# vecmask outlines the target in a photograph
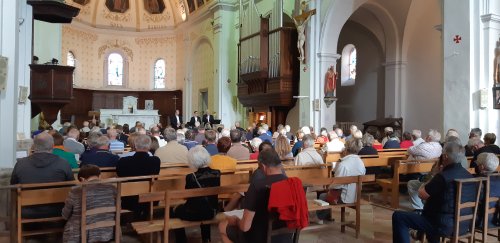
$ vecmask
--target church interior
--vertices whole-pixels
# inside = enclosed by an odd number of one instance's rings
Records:
[[[201,134],[214,130],[218,139],[232,136],[233,129],[256,134],[241,142],[252,152],[252,139],[262,136],[260,130],[269,131],[272,147],[278,146],[277,137],[291,132],[287,146],[299,143],[298,134],[328,137],[332,131],[345,145],[345,150],[332,152],[316,137],[314,146],[322,158],[321,168],[312,170],[290,168],[283,162],[287,177],[298,176],[304,185],[317,183],[324,174],[330,181],[348,152],[349,139],[362,140],[375,129],[371,139],[382,142],[375,132],[387,133],[389,127],[402,141],[405,132],[420,131],[424,140],[439,132],[444,155],[450,129],[465,148],[473,142],[472,130],[480,128],[480,143],[498,148],[499,142],[484,134],[500,135],[500,1],[496,0],[15,0],[0,0],[0,175],[0,220],[0,241],[20,242],[32,235],[21,233],[25,220],[20,214],[22,186],[10,185],[17,161],[36,153],[36,135],[45,130],[62,131],[63,139],[74,125],[80,132],[80,143],[84,138],[81,128],[86,123],[101,129],[105,135],[125,124],[131,128],[141,122],[148,135],[154,136],[153,128],[160,128],[160,138],[167,140],[167,128],[180,129],[188,142],[190,133]],[[394,150],[380,148],[374,161],[383,161],[374,174],[365,161],[366,176],[352,183],[359,188],[358,200],[349,207],[330,207],[335,222],[317,224],[313,222],[303,229],[297,242],[395,242],[394,211],[413,211],[414,207],[406,174],[431,172],[430,164],[402,172],[396,169],[413,155],[409,149],[397,146]],[[160,234],[141,234],[128,228],[121,235],[122,242],[145,242],[150,237],[177,242],[177,230],[168,230],[166,216],[161,215]],[[251,163],[238,161],[236,169],[228,184],[249,184],[249,176],[260,166],[255,157]],[[165,171],[169,176],[187,178],[186,173],[192,167],[167,165],[159,155],[161,162],[160,176]],[[207,242],[195,223],[187,228],[189,242]],[[147,193],[156,188],[164,194],[179,185],[167,184],[152,185],[161,177],[153,177]],[[211,222],[212,242],[228,242],[219,231],[221,226]],[[45,190],[42,183],[31,184],[32,191]],[[120,188],[126,188],[125,180],[112,180]],[[467,158],[469,163],[478,159],[474,151]],[[307,190],[307,200],[317,195]],[[107,173],[117,173],[106,171],[102,165],[101,178]],[[42,204],[35,199],[26,206]],[[128,195],[142,197],[131,189]],[[48,195],[39,200],[52,202]],[[54,238],[42,238],[41,242],[49,242]],[[220,186],[225,176],[226,172],[222,171]],[[115,233],[114,243],[121,239]],[[357,223],[344,223],[346,218]],[[85,141],[91,140],[88,130]],[[426,241],[433,242],[429,233]],[[77,176],[78,167],[72,170]]]

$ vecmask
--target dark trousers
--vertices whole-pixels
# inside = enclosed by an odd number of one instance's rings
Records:
[[[192,215],[191,212],[186,211],[186,209],[185,205],[179,205],[174,209],[170,211],[171,217],[172,218],[180,218],[184,220],[194,220],[192,221],[203,220],[198,218],[197,217],[201,216],[198,214]],[[184,228],[179,228],[181,229],[176,229],[174,230],[175,234],[175,242],[178,243],[186,243],[187,241],[186,233]],[[210,225],[202,225],[200,226],[202,239],[203,242],[210,241],[211,239]]]
[[[432,225],[425,217],[412,212],[395,211],[392,216],[392,224],[393,238],[393,242],[404,243],[410,243],[409,229],[417,230],[425,233],[429,243],[435,243],[439,242],[439,233],[435,226]]]

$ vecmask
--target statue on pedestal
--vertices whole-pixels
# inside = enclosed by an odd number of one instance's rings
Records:
[[[304,0],[301,4],[301,14],[293,17],[293,20],[296,26],[298,34],[297,48],[298,48],[300,56],[298,58],[301,63],[303,63],[305,58],[304,55],[304,48],[303,48],[305,41],[306,37],[305,36],[305,25],[310,18],[310,17],[316,13],[315,9],[308,11],[306,11],[307,4]]]

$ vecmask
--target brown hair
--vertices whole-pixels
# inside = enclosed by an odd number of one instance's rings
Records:
[[[98,166],[91,164],[84,164],[86,165],[82,165],[78,173],[78,180],[80,180],[80,178],[87,179],[93,176],[99,176],[101,172]]]
[[[130,146],[132,150],[135,150],[135,140],[138,136],[138,134],[137,133],[133,133],[131,134],[130,134],[127,140],[127,142]]]
[[[484,141],[485,145],[491,145],[495,143],[496,139],[496,135],[493,133],[486,133],[483,138],[484,138]]]
[[[228,151],[231,147],[231,139],[227,137],[223,137],[218,140],[217,146],[219,153],[227,153]]]
[[[276,140],[275,145],[275,149],[280,158],[285,158],[291,152],[291,148],[287,138],[284,136],[280,134]]]
[[[54,140],[54,145],[57,146],[63,145],[64,140],[63,136],[56,132],[57,133],[53,133],[52,136]]]

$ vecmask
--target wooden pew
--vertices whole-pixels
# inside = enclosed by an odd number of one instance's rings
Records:
[[[332,167],[326,164],[321,164],[323,165],[317,165],[295,166],[285,166],[283,167],[288,177],[297,177],[301,179],[302,180],[304,180],[312,178],[329,178],[331,174],[330,172]]]
[[[182,190],[175,190],[163,192],[158,192],[140,195],[139,198],[139,203],[147,202],[164,201],[166,209],[169,209],[172,204],[179,200],[196,197],[225,194],[230,194],[247,191],[249,184],[238,184],[240,185],[223,186],[219,187],[201,188]],[[198,226],[204,224],[212,224],[217,223],[225,219],[224,213],[218,213],[214,218],[214,219],[202,221],[186,221],[176,218],[170,218],[170,210],[164,210],[164,219],[136,222],[132,223],[133,229],[139,234],[145,234],[159,232],[163,232],[163,242],[167,243],[169,240],[168,234],[170,229],[186,228],[187,227]]]
[[[345,233],[345,226],[355,229],[356,234],[356,238],[358,238],[360,233],[361,222],[360,217],[361,198],[362,184],[375,181],[375,175],[364,175],[362,176],[339,177],[325,178],[311,178],[303,180],[303,185],[311,187],[312,186],[319,186],[340,185],[347,184],[356,183],[356,200],[354,203],[323,206],[316,205],[312,200],[308,200],[308,211],[314,211],[337,208],[341,208],[341,232]],[[345,208],[348,207],[355,209],[356,213],[356,222],[346,222],[345,213]],[[303,230],[314,228],[314,226],[311,226]]]
[[[389,193],[391,198],[390,205],[393,208],[397,209],[399,206],[399,194],[400,176],[401,174],[422,173],[426,173],[430,172],[433,166],[439,159],[434,159],[432,160],[400,160],[395,163],[394,166],[393,178],[387,179],[377,179],[376,181],[382,188],[382,194],[384,199],[387,203],[388,199]]]
[[[323,158],[323,161],[326,163],[337,162],[339,161],[341,157],[341,153],[339,152],[327,152],[322,154]]]
[[[378,154],[380,157],[391,156],[406,156],[407,158],[407,149],[399,148],[401,149],[386,149],[378,150]]]

